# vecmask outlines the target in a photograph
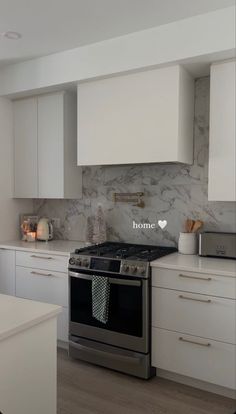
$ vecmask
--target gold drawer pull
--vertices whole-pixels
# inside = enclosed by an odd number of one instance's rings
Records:
[[[185,342],[187,343],[199,345],[200,346],[209,347],[212,345],[209,343],[205,343],[191,340],[183,338],[184,337],[179,337],[179,341]]]
[[[48,257],[35,255],[31,255],[32,258],[35,258],[49,260],[54,258],[49,256]]]
[[[199,299],[186,296],[182,295],[179,295],[180,300],[181,299],[195,301],[205,303],[210,303],[213,301],[209,299],[206,300],[204,299]]]
[[[36,275],[44,276],[48,277],[55,276],[51,273],[46,273],[48,274],[34,271],[31,271],[31,274]]]
[[[210,277],[206,277],[208,278],[193,276],[189,275],[179,274],[179,277],[183,278],[192,279],[204,281],[210,281],[213,279]]]

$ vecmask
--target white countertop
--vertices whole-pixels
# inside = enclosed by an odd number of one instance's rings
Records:
[[[54,240],[47,242],[40,241],[32,242],[27,242],[18,240],[16,241],[0,242],[0,248],[15,250],[19,250],[26,251],[50,254],[55,253],[56,255],[60,255],[67,256],[77,248],[81,248],[85,246],[85,242],[77,241]]]
[[[157,267],[190,271],[202,273],[212,273],[225,276],[236,277],[236,260],[201,257],[197,255],[185,255],[178,253],[173,253],[171,254],[151,262],[151,267]],[[67,256],[77,248],[81,248],[85,246],[86,242],[80,241],[54,240],[47,242],[43,242],[39,241],[35,242],[25,242],[18,240],[14,241],[0,242],[0,248],[15,250],[27,251],[41,253],[51,254],[53,253],[57,255]]]
[[[32,327],[39,323],[56,316],[62,311],[60,306],[43,303],[0,294],[0,341],[8,337],[16,334],[24,330]]]
[[[151,262],[151,266],[154,267],[183,270],[187,271],[211,274],[227,276],[232,277],[236,277],[236,260],[225,259],[221,258],[212,258],[202,257],[195,255],[185,255],[178,253],[173,253],[171,254]]]

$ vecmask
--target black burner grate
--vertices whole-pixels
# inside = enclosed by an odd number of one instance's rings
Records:
[[[123,243],[111,242],[106,242],[101,244],[89,246],[84,248],[74,250],[76,254],[81,254],[91,256],[112,258],[123,259],[137,260],[148,261],[152,261],[156,259],[176,251],[178,250],[174,247],[160,246],[144,245]]]

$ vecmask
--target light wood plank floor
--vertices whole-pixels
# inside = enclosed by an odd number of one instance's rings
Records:
[[[148,381],[138,379],[85,363],[80,361],[70,360],[65,350],[58,350],[58,414],[173,414],[233,414],[236,409],[235,401],[230,399],[182,385],[163,379],[154,378]]]

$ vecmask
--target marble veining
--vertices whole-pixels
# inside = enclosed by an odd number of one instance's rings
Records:
[[[176,245],[179,233],[183,228],[184,220],[189,217],[197,219],[202,219],[205,223],[204,230],[231,231],[236,231],[236,202],[208,202],[207,197],[208,172],[209,124],[209,76],[195,80],[195,87],[194,151],[194,165],[172,164],[155,164],[116,166],[96,166],[83,168],[83,197],[78,200],[34,200],[34,212],[42,216],[57,217],[61,218],[61,228],[55,231],[56,239],[77,240],[83,240],[85,236],[86,223],[87,217],[94,214],[98,204],[102,204],[105,213],[108,229],[108,240],[119,240],[130,242],[171,245]],[[129,204],[114,203],[112,199],[113,192],[135,192],[144,191],[145,208],[141,209]],[[159,228],[151,229],[133,229],[133,221],[144,223],[156,223],[160,219],[167,219],[168,225],[163,231]]]

